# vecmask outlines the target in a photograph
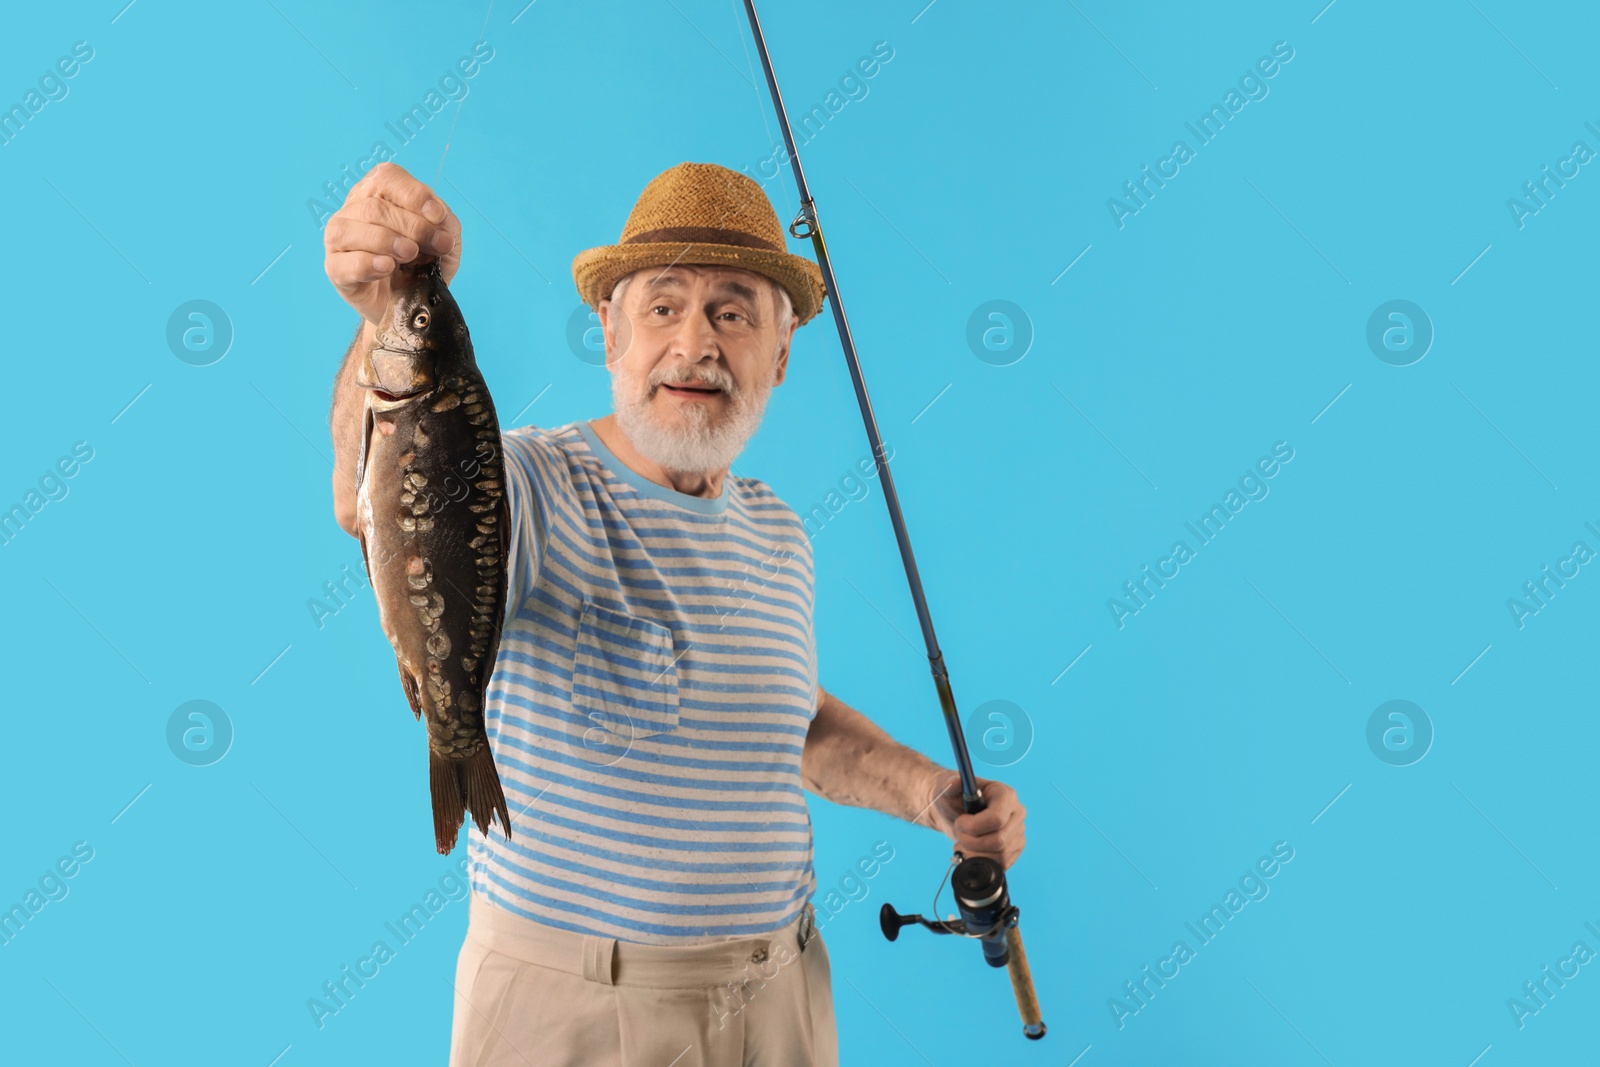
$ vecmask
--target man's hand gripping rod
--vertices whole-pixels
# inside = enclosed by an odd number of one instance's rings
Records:
[[[788,229],[793,237],[812,240],[856,395],[926,647],[931,670],[962,785],[963,806],[968,814],[983,810],[984,802],[977,786],[956,703],[933,625],[902,513],[812,197],[809,191],[753,1],[743,1],[783,136],[802,207]],[[951,879],[962,920],[943,921],[900,915],[886,903],[879,916],[884,935],[894,941],[901,926],[916,922],[937,933],[950,933],[982,939],[986,960],[993,966],[1007,966],[1027,1038],[1039,1039],[1046,1034],[1017,924],[1018,908],[1010,903],[1003,867],[991,860],[979,857],[961,860]]]

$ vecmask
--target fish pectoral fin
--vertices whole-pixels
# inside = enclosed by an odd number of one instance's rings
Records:
[[[368,552],[366,540],[365,531],[358,527],[357,534],[358,542],[360,546],[365,571],[368,577],[369,587],[372,583],[373,575]]]
[[[399,663],[399,671],[405,693],[416,720],[420,721],[421,713],[419,690],[419,683],[407,669],[403,663]]]
[[[370,439],[374,426],[374,416],[370,401],[370,394],[363,396],[362,429],[358,452],[355,479],[358,490],[364,478],[370,444]]]

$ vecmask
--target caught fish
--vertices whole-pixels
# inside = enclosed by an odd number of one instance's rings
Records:
[[[496,817],[509,837],[510,823],[500,779],[489,748],[483,717],[487,687],[497,654],[507,593],[508,522],[496,412],[477,366],[464,318],[433,260],[396,269],[393,296],[360,367],[356,381],[366,392],[356,477],[358,535],[383,630],[395,652],[405,695],[415,715],[426,722],[430,784],[437,852],[450,853],[468,810],[485,836]]]

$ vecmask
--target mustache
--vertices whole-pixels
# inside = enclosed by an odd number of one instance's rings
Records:
[[[738,397],[738,387],[731,374],[718,367],[697,368],[686,366],[672,368],[657,368],[651,371],[647,378],[649,393],[653,396],[659,386],[664,384],[673,385],[691,384],[708,386],[722,390],[731,398]]]

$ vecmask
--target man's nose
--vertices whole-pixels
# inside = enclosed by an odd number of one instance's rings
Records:
[[[672,354],[690,362],[697,362],[709,359],[717,359],[720,355],[715,327],[706,314],[685,314],[672,339]]]

